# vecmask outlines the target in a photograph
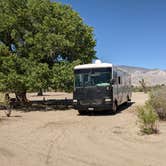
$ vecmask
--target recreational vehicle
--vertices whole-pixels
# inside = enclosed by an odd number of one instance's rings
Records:
[[[109,63],[100,63],[102,62],[98,60],[93,64],[87,64],[75,66],[74,71],[75,79],[74,83],[73,102],[75,109],[77,109],[80,114],[84,114],[88,111],[96,111],[105,110],[110,111],[110,110],[114,113],[118,112],[117,111],[118,106],[126,102],[130,101],[131,97],[131,78],[129,74],[123,70]]]

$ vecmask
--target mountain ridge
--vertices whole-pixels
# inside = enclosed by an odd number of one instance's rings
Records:
[[[117,66],[125,70],[131,74],[132,84],[134,86],[140,86],[140,85],[139,81],[143,79],[144,79],[147,85],[148,86],[152,86],[164,84],[166,85],[166,70],[156,69],[150,69],[142,67],[129,66],[123,65],[119,65]]]

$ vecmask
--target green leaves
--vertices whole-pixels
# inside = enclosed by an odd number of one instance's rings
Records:
[[[143,106],[137,108],[138,112],[138,116],[140,124],[141,131],[146,134],[149,134],[158,133],[157,123],[158,117],[158,116],[154,109],[150,103],[146,103],[146,104],[147,105]]]
[[[93,33],[93,28],[89,27],[88,25],[84,24],[82,19],[77,12],[73,11],[71,7],[69,6],[47,0],[0,0],[0,73],[0,90],[20,91],[46,89],[50,87],[62,90],[71,90],[73,86],[73,68],[76,63],[85,63],[90,63],[94,57],[95,59],[95,52],[94,48],[96,43]]]
[[[52,88],[58,91],[64,91],[71,92],[73,88],[73,84],[74,80],[73,82],[74,77],[73,70],[74,66],[78,65],[80,63],[79,59],[78,61],[74,61],[73,63],[66,62],[62,62],[58,64],[54,64],[52,71],[53,71],[53,76],[51,80],[52,84]]]
[[[39,91],[41,89],[48,89],[50,85],[50,81],[52,74],[50,69],[49,69],[47,64],[43,64],[39,63],[38,64],[34,64],[32,68],[30,69],[29,70],[28,78],[27,85],[28,83],[29,90],[33,91],[36,90],[34,91]]]

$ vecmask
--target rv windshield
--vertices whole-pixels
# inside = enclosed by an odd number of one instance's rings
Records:
[[[98,86],[108,86],[110,85],[111,73],[111,68],[107,68],[105,69],[86,69],[76,70],[75,73],[75,87],[81,87]]]

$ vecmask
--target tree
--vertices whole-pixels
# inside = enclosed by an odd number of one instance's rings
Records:
[[[22,101],[26,101],[26,95],[27,90],[39,90],[44,88],[52,87],[56,88],[60,85],[59,81],[63,79],[61,78],[55,81],[57,76],[54,72],[58,73],[63,72],[72,75],[72,70],[68,70],[68,68],[62,67],[78,60],[82,63],[90,63],[95,57],[95,52],[94,48],[96,43],[93,33],[93,28],[85,24],[77,12],[76,12],[69,6],[47,0],[0,0],[0,73],[0,90],[15,92],[18,100]],[[72,76],[67,78],[71,84]],[[66,84],[60,87],[66,89],[67,84]],[[65,75],[61,73],[61,77],[65,77]]]
[[[51,73],[50,69],[48,68],[48,64],[44,63],[37,63],[23,57],[24,58],[20,58],[15,54],[11,54],[8,50],[9,55],[5,54],[6,52],[7,54],[7,49],[2,55],[1,46],[0,49],[0,54],[1,52],[0,61],[0,90],[3,91],[14,92],[16,95],[18,101],[25,102],[27,100],[25,95],[27,90],[37,90],[37,92],[40,88],[45,89],[47,89],[50,84],[49,84]]]
[[[146,83],[144,79],[140,80],[139,82],[142,88],[144,93],[148,92],[147,91],[147,88]]]

